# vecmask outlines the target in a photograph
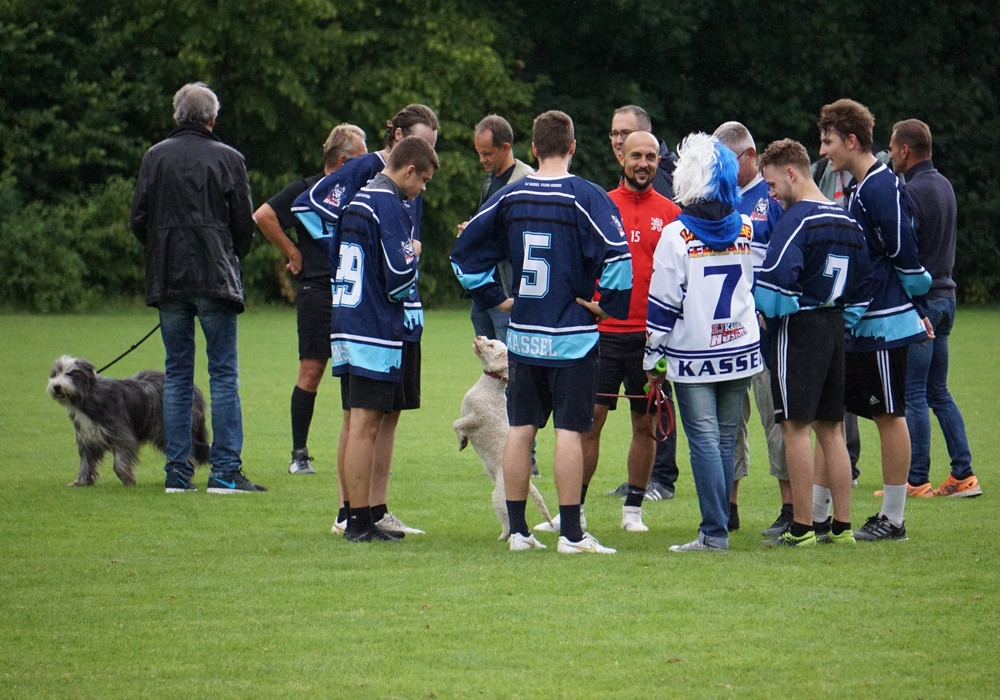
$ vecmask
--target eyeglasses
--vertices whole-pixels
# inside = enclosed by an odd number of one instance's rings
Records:
[[[750,150],[749,147],[742,151],[736,156],[736,160],[738,161]]]
[[[608,133],[609,138],[614,139],[621,137],[622,139],[627,138],[627,136],[634,132],[631,130],[625,130],[617,131],[613,130]]]

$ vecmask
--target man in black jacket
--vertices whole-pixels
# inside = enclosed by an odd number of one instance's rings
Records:
[[[209,494],[266,491],[243,476],[241,454],[243,439],[242,415],[238,389],[237,316],[245,307],[240,258],[250,251],[254,232],[250,186],[242,154],[221,142],[213,132],[220,101],[204,83],[190,83],[174,94],[174,117],[177,127],[166,139],[149,149],[143,159],[132,204],[131,229],[146,251],[146,304],[158,308],[165,351],[164,422],[166,445],[166,493],[194,491],[191,452],[191,413],[193,397],[195,346],[194,317],[199,319],[206,342],[210,383],[213,442],[210,457]]]

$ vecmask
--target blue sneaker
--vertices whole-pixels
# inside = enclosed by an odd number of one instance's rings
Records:
[[[267,489],[248,480],[240,469],[220,475],[211,475],[209,478],[207,492],[211,494],[220,494],[266,492]]]
[[[180,493],[193,491],[197,491],[197,487],[192,483],[190,479],[183,476],[176,471],[172,471],[168,472],[165,481],[165,493]]]

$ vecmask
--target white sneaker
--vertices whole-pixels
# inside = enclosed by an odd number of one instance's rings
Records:
[[[533,530],[537,532],[560,533],[561,529],[560,515],[556,514],[552,519],[552,524],[546,521],[534,526]],[[581,529],[585,530],[587,526],[586,516],[581,508],[580,519],[580,523]]]
[[[641,507],[629,507],[627,506],[622,508],[622,516],[621,525],[622,529],[631,532],[646,532],[650,529],[642,522],[642,511]]]
[[[347,524],[347,519],[340,521],[335,521],[331,529],[331,534],[337,535],[341,535],[345,532]]]
[[[393,514],[387,512],[375,525],[385,530],[391,532],[400,532],[408,534],[426,534],[423,530],[418,529],[407,526]]]
[[[511,533],[509,540],[509,547],[510,551],[526,551],[532,549],[546,549],[547,547],[535,538],[532,533],[526,536],[519,533]]]
[[[695,541],[680,545],[672,545],[669,549],[674,552],[725,552],[725,549],[715,547],[711,547],[705,544],[700,540],[693,540]]]
[[[580,542],[571,542],[564,536],[559,536],[557,551],[564,554],[593,553],[600,554],[616,554],[616,549],[603,546],[589,533],[584,533],[583,538]]]

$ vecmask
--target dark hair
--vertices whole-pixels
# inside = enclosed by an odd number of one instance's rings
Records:
[[[773,165],[777,166],[790,165],[806,176],[810,176],[810,160],[806,148],[799,142],[787,138],[772,142],[758,158],[757,164],[760,169]]]
[[[921,120],[915,119],[907,119],[894,124],[893,130],[897,143],[907,145],[914,153],[917,158],[924,159],[930,158],[932,154],[932,138],[929,126]]]
[[[574,137],[574,128],[572,120],[566,113],[558,110],[550,110],[540,115],[534,120],[532,141],[539,159],[556,156],[564,156],[569,153]]]
[[[834,130],[845,142],[852,133],[856,136],[860,148],[864,151],[870,151],[873,144],[873,131],[875,120],[871,112],[863,105],[853,100],[847,99],[841,99],[822,107],[817,125],[821,133]]]
[[[478,135],[486,131],[490,131],[492,138],[492,143],[495,148],[500,149],[505,144],[513,144],[513,131],[511,126],[507,120],[500,116],[495,114],[491,114],[483,118],[475,127],[475,134]]]
[[[437,170],[439,166],[439,160],[434,150],[426,140],[417,136],[406,136],[394,145],[390,153],[387,164],[391,170],[398,170],[403,169],[410,165],[414,166],[418,173],[422,173],[430,169]]]
[[[408,136],[412,127],[418,124],[423,124],[436,131],[439,127],[439,122],[434,112],[428,107],[422,104],[411,104],[401,110],[390,120],[386,122],[386,131],[384,143],[385,147],[392,148],[395,138],[395,129],[401,129],[403,137]]]

